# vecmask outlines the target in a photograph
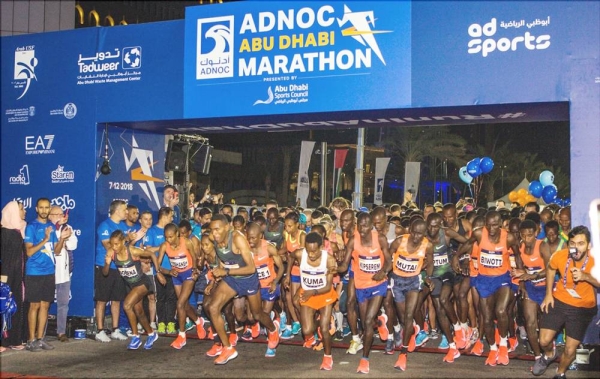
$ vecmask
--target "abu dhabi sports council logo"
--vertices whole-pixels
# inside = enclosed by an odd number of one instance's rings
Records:
[[[9,184],[25,185],[29,185],[30,183],[30,179],[28,165],[26,164],[22,166],[23,167],[19,170],[19,174],[17,176],[13,176],[9,178]]]
[[[269,104],[273,102],[274,98],[274,95],[271,86],[269,86],[267,92],[268,97],[267,98],[266,100],[256,100],[253,105],[262,104]]]
[[[134,136],[132,136],[131,149],[129,157],[124,147],[123,150],[125,165],[125,169],[131,173],[131,180],[138,182],[148,199],[156,204],[157,208],[161,207],[160,201],[157,193],[156,182],[163,182],[163,180],[152,176],[152,170],[157,161],[154,161],[153,156],[154,152],[151,150],[146,150],[139,148],[138,144]],[[132,169],[131,168],[137,160],[139,167]]]
[[[202,19],[198,19],[197,24],[196,76],[197,80],[220,78],[233,77],[234,75],[233,57],[234,37],[234,16],[224,16]]]
[[[18,47],[15,51],[14,79],[13,84],[14,88],[22,91],[21,95],[16,99],[18,100],[22,98],[28,91],[32,80],[37,80],[35,72],[35,68],[38,64],[38,61],[35,57],[35,46],[26,46],[22,47]]]
[[[347,5],[344,5],[344,14],[342,18],[337,18],[338,24],[341,27],[349,22],[352,26],[342,30],[342,36],[350,36],[363,45],[368,46],[377,56],[384,65],[386,64],[375,38],[374,34],[383,33],[389,33],[392,31],[379,31],[371,29],[371,24],[374,28],[376,19],[374,16],[374,12],[372,11],[353,12]]]
[[[142,59],[142,49],[139,45],[134,47],[126,47],[122,49],[122,69],[137,69],[141,67]]]

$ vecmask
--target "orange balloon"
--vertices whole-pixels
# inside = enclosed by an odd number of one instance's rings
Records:
[[[518,195],[516,191],[511,191],[508,196],[510,201],[512,202],[516,202],[519,196]]]
[[[536,200],[535,196],[531,195],[533,194],[528,194],[527,197],[527,202],[535,202]]]
[[[522,188],[521,188],[517,191],[517,194],[521,197],[527,196],[528,192],[526,189]]]

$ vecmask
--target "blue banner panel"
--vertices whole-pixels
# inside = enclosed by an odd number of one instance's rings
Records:
[[[99,121],[154,120],[181,118],[183,114],[183,66],[181,60],[183,56],[183,33],[184,21],[174,21],[105,28],[98,28],[99,37],[97,45],[83,45],[78,48],[79,54],[77,58],[77,84],[96,91]]]
[[[560,101],[569,100],[569,84],[564,80],[572,55],[591,50],[584,47],[594,39],[597,45],[598,31],[598,19],[593,20],[593,2],[581,3],[576,7],[564,2],[470,2],[414,2],[412,16],[413,35],[412,66],[412,103],[414,107],[525,102]],[[584,24],[589,25],[595,24],[595,37],[591,29],[588,36],[575,26]]]
[[[378,1],[350,2],[240,2],[212,7],[186,7],[184,65],[184,118],[298,113],[402,107],[410,106],[411,45],[411,3]]]
[[[140,212],[150,210],[155,214],[161,206],[162,196],[162,188],[164,184],[165,140],[164,135],[151,134],[143,132],[109,127],[108,139],[109,147],[108,154],[111,170],[110,175],[102,175],[99,170],[104,161],[105,139],[104,128],[99,128],[96,148],[97,158],[96,182],[97,200],[96,214],[98,224],[107,218],[110,204],[114,199],[120,199],[137,206]]]

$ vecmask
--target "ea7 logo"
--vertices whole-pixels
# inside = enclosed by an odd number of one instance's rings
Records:
[[[52,149],[53,142],[55,135],[46,135],[42,136],[38,135],[39,136],[25,136],[25,148],[26,154],[53,154],[55,149]]]

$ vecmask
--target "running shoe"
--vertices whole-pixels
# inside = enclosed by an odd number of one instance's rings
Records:
[[[153,334],[148,335],[147,339],[144,345],[144,349],[147,350],[148,350],[152,349],[153,345],[159,337],[158,333],[155,330]]]
[[[342,332],[344,337],[351,335],[351,330],[349,326],[347,324],[345,327],[344,325]]]
[[[237,358],[238,354],[235,348],[231,347],[227,348],[223,348],[223,349],[220,355],[214,360],[214,364],[221,365],[225,364],[231,360]]]
[[[206,332],[207,333],[206,338],[209,340],[214,340],[215,333],[213,331],[212,327],[209,325]]]
[[[205,353],[206,356],[210,357],[214,357],[218,356],[222,353],[223,349],[223,345],[220,343],[214,343],[210,350]]]
[[[454,342],[456,343],[457,349],[464,349],[466,346],[467,341],[466,338],[466,334],[462,327],[461,327],[454,329]]]
[[[404,371],[406,370],[407,358],[407,354],[405,353],[400,353],[398,358],[394,366],[394,368],[398,369],[399,370]]]
[[[564,331],[561,331],[561,333],[559,333],[555,340],[555,345],[558,346],[564,346],[565,344],[565,336]]]
[[[389,333],[389,331],[387,327],[388,316],[384,313],[382,313],[382,314],[378,316],[377,325],[379,336],[382,341],[386,341],[388,337]]]
[[[388,355],[393,355],[394,353],[394,341],[389,339],[386,342],[385,350],[384,353]]]
[[[202,340],[202,339],[206,339],[207,335],[207,332],[205,328],[204,327],[205,322],[204,318],[200,317],[198,319],[199,323],[196,324],[197,334],[198,338]]]
[[[363,346],[362,341],[358,341],[358,342],[353,339],[350,343],[349,347],[346,352],[346,354],[349,354],[354,355],[363,348]]]
[[[296,321],[294,321],[292,325],[292,330],[291,330],[293,335],[297,335],[301,330],[301,326],[300,322]]]
[[[449,363],[453,363],[456,358],[460,357],[461,354],[460,353],[457,348],[450,348],[446,355],[443,359],[443,361]]]
[[[282,330],[286,330],[285,329],[287,325],[287,316],[285,312],[281,312],[279,315],[280,321],[280,325]]]
[[[498,365],[497,364],[498,358],[498,350],[490,350],[488,357],[485,362],[485,365],[494,366]]]
[[[449,343],[445,335],[443,334],[442,333],[442,338],[440,344],[439,343],[438,349],[442,349],[443,350],[449,349]]]
[[[151,329],[156,330],[157,330],[158,327],[157,326],[156,322],[151,322],[150,325]]]
[[[545,354],[542,354],[542,356],[536,360],[532,369],[532,372],[534,376],[539,376],[544,374],[548,367],[557,357],[557,355],[555,351],[554,350],[554,354],[552,358],[546,358]]]
[[[291,329],[288,324],[288,326],[282,331],[281,338],[285,340],[292,339],[294,336]]]
[[[237,345],[239,338],[237,333],[232,332],[232,333],[229,334],[229,341],[231,346],[233,347],[237,346]]]
[[[497,363],[503,365],[508,365],[509,361],[508,351],[508,347],[506,346],[500,346],[498,352],[498,356]]]
[[[312,348],[316,343],[317,342],[314,336],[309,336],[311,337],[305,338],[304,344],[303,342],[303,347],[305,348],[312,349]]]
[[[275,357],[276,355],[276,349],[267,348],[265,355],[265,357],[270,358]]]
[[[357,373],[359,373],[368,374],[370,370],[369,367],[369,362],[367,359],[361,358],[357,371]]]
[[[141,339],[139,336],[133,336],[130,342],[127,347],[128,350],[136,350],[141,347],[142,344]]]
[[[55,348],[54,346],[49,344],[43,339],[37,339],[38,343],[42,350],[54,350]]]
[[[333,367],[333,360],[331,355],[327,356],[328,355],[324,355],[322,363],[320,367],[320,371],[321,370],[331,371]]]
[[[111,339],[106,333],[106,331],[102,330],[100,332],[96,333],[95,340],[101,342],[105,343],[106,342],[110,342],[111,340]]]
[[[335,332],[333,338],[334,341],[342,341],[344,338],[343,332],[340,330],[339,330]]]
[[[519,335],[521,339],[522,340],[524,341],[528,339],[527,336],[527,332],[525,327],[523,326],[519,326],[518,329]]]
[[[167,325],[166,333],[169,334],[176,334],[177,332],[176,327],[174,322],[169,322]]]
[[[257,339],[260,334],[260,324],[259,322],[255,322],[251,327],[251,337],[255,339],[256,337]]]
[[[510,337],[508,340],[509,345],[508,352],[515,352],[519,344],[518,338],[516,336],[514,337]]]
[[[178,350],[182,348],[186,345],[186,337],[182,337],[181,335],[178,335],[176,339],[174,341],[170,346]]]
[[[481,340],[480,339],[476,339],[478,340],[473,344],[473,348],[471,350],[471,354],[478,356],[481,356],[483,352],[484,346]]]
[[[165,334],[166,332],[166,324],[163,322],[159,322],[158,325],[157,332],[160,334]]]
[[[121,332],[120,329],[116,329],[111,333],[110,338],[112,339],[124,341],[128,339],[128,337]]]
[[[420,327],[416,324],[414,324],[414,332],[411,337],[408,346],[408,352],[413,352],[416,348],[416,336],[418,335],[420,331]]]
[[[246,325],[244,331],[241,336],[242,340],[247,341],[251,341],[253,340],[252,336],[252,332],[250,328]]]
[[[435,340],[439,338],[439,333],[438,329],[434,328],[432,328],[429,334],[429,338],[432,340]]]
[[[186,332],[194,328],[195,327],[195,323],[193,322],[188,318],[186,319],[185,328],[185,332]]]
[[[269,331],[268,334],[268,347],[272,349],[275,349],[279,343],[280,338],[279,333],[279,324],[276,320],[274,323],[275,329],[274,331]]]
[[[402,344],[402,332],[401,330],[398,332],[394,331],[394,344],[395,348],[399,348]]]
[[[38,352],[42,351],[42,348],[37,339],[33,339],[35,340],[28,341],[26,345],[26,349],[32,352]]]
[[[415,343],[416,347],[420,347],[424,345],[429,339],[429,337],[425,331],[423,330],[421,330],[417,335],[415,339]]]

